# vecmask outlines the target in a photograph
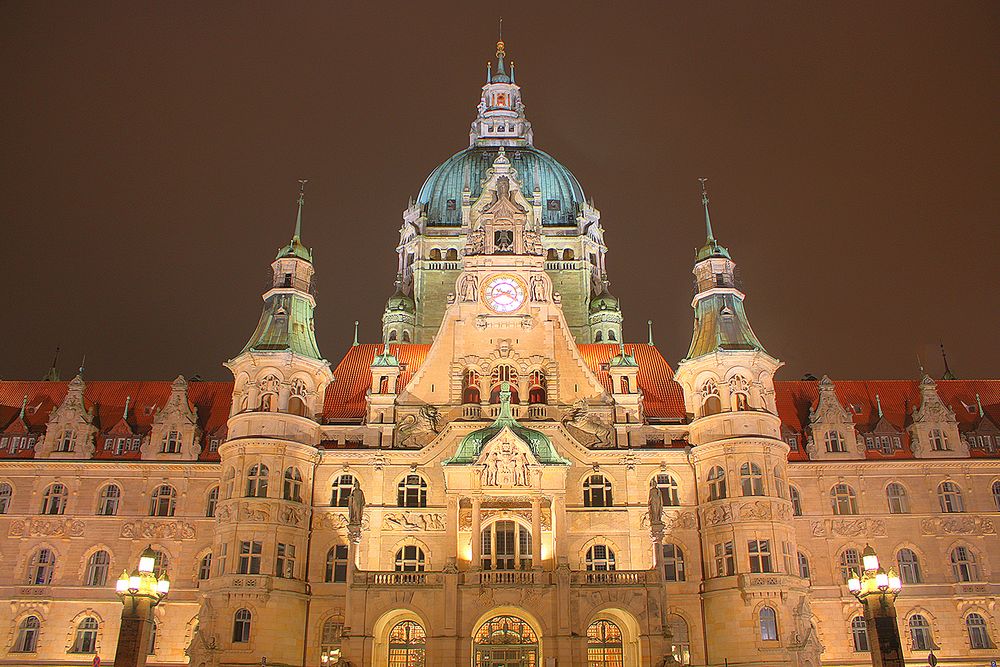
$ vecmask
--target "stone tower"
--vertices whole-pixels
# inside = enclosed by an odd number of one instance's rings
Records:
[[[264,306],[257,329],[239,355],[225,363],[235,378],[227,441],[220,445],[221,477],[216,534],[212,550],[212,577],[204,585],[198,637],[191,647],[192,663],[210,665],[244,663],[265,654],[272,665],[301,664],[307,613],[307,595],[304,571],[308,544],[313,482],[325,390],[333,378],[328,362],[320,354],[313,331],[313,253],[300,242],[304,194],[300,188],[294,236],[272,261],[273,281],[263,296]]]
[[[730,252],[713,237],[707,194],[701,181],[707,240],[697,252],[693,271],[696,283],[694,332],[689,350],[674,375],[683,388],[690,425],[691,455],[697,480],[700,532],[707,569],[703,594],[709,664],[752,665],[818,665],[819,647],[807,598],[807,582],[800,578],[788,483],[787,462],[789,447],[781,438],[781,424],[775,404],[773,377],[782,362],[768,354],[752,330],[743,303],[745,295],[737,286]]]

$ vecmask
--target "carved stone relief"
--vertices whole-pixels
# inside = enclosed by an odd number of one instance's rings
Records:
[[[442,531],[446,529],[445,518],[442,513],[428,512],[416,512],[402,511],[400,512],[389,512],[383,515],[383,530],[392,531]]]
[[[814,537],[838,536],[856,538],[870,536],[883,537],[887,535],[884,521],[879,519],[865,518],[855,519],[830,519],[819,521],[814,521],[811,526],[811,532]]]
[[[161,539],[186,540],[195,538],[195,529],[192,524],[181,521],[172,521],[166,522],[137,520],[123,524],[119,536],[126,538]]]
[[[12,521],[8,529],[8,537],[79,537],[84,535],[85,525],[81,520],[67,519],[58,519],[32,518],[32,519]]]
[[[928,518],[921,521],[921,532],[925,535],[978,535],[995,534],[996,530],[992,519],[986,517],[968,516]]]

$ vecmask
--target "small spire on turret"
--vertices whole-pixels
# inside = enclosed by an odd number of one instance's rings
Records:
[[[708,179],[705,176],[698,179],[701,185],[702,203],[704,208],[707,240],[709,242],[715,241],[710,219],[709,206],[709,196],[708,198],[706,183]]]
[[[883,418],[883,411],[881,403],[879,394],[877,393],[876,392],[876,396],[877,410],[879,419]]]
[[[302,212],[304,203],[304,189],[305,185],[308,181],[308,179],[298,179],[300,186],[299,194],[297,202],[297,212],[295,230],[293,237],[293,241],[299,241],[301,237]]]
[[[85,368],[86,354],[84,354],[81,361],[78,371],[78,375],[81,377],[83,376]]]
[[[19,419],[24,420],[26,412],[26,407],[28,399],[27,393],[23,398],[21,407],[19,415]]]
[[[696,259],[699,261],[711,257],[719,257],[730,258],[728,250],[717,242],[712,227],[709,210],[709,199],[706,186],[707,178],[703,177],[698,179],[701,185],[702,204],[704,209],[706,234],[706,241],[704,245],[696,251]]]
[[[984,415],[984,411],[979,393],[976,393],[976,400],[978,409],[978,413],[981,419]]]
[[[130,396],[127,396],[124,408],[122,419],[123,420],[127,421],[128,414],[130,405]]]
[[[943,342],[939,342],[940,349],[944,366],[944,373],[942,377],[943,380],[956,380],[956,377],[950,369],[946,354],[945,348]]]
[[[653,322],[650,318],[648,321],[647,319],[648,335],[648,346],[654,346],[653,333]]]
[[[51,365],[49,369],[43,378],[43,381],[60,381],[57,365],[60,351],[60,346],[56,346],[55,353]]]
[[[354,334],[352,346],[359,346],[358,332],[359,334],[359,321],[355,320],[354,323]]]

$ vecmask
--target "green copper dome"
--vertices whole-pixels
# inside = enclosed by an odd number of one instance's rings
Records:
[[[590,313],[596,313],[606,311],[618,311],[620,307],[618,298],[611,294],[605,285],[600,293],[596,295],[591,299],[590,306]]]
[[[468,181],[472,200],[477,199],[482,191],[481,184],[497,155],[497,146],[473,146],[454,155],[434,170],[422,186],[417,201],[426,208],[428,223],[435,226],[461,226],[461,206],[463,189]],[[548,154],[532,146],[508,147],[504,150],[518,173],[524,193],[530,197],[539,178],[543,202],[542,221],[544,226],[575,225],[577,212],[585,200],[582,186],[568,169]]]
[[[416,305],[412,296],[405,294],[402,290],[400,283],[397,282],[396,289],[393,295],[388,298],[386,309],[388,311],[400,311],[411,314],[416,312]]]

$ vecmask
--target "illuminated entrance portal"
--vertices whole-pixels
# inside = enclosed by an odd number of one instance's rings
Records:
[[[491,618],[481,626],[474,639],[474,667],[538,667],[539,663],[538,639],[536,634],[528,624],[520,618],[505,615]]]

